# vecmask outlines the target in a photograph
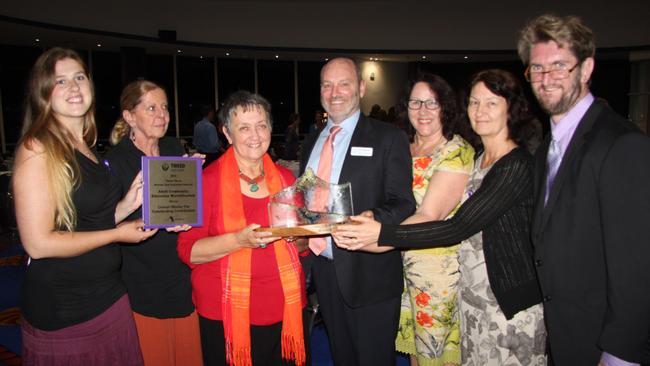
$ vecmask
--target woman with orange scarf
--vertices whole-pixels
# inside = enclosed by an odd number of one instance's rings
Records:
[[[204,365],[305,365],[306,357],[302,310],[306,302],[303,271],[300,265],[298,247],[306,245],[301,241],[290,243],[267,232],[255,232],[256,227],[269,226],[267,210],[269,196],[292,184],[295,179],[289,170],[274,163],[267,153],[271,138],[270,105],[262,96],[239,90],[230,96],[221,111],[225,134],[231,146],[221,158],[206,168],[203,174],[203,194],[204,226],[180,234],[178,242],[179,257],[192,269],[193,297],[199,316]]]

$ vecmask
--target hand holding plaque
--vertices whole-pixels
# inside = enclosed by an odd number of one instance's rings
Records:
[[[269,231],[278,236],[308,236],[329,234],[335,224],[346,222],[349,216],[353,214],[351,183],[331,184],[317,177],[310,168],[292,185],[271,196],[268,206],[271,228],[258,228],[257,231]]]
[[[202,212],[202,191],[201,182],[202,160],[198,158],[176,157],[154,157],[142,156],[143,186],[143,206],[142,211],[145,228],[167,228],[182,225],[201,226],[203,221]]]

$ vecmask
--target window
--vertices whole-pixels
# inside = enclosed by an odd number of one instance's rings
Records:
[[[180,136],[192,136],[194,123],[201,119],[201,105],[214,105],[215,96],[214,89],[214,73],[213,58],[207,58],[191,57],[177,56],[177,63],[178,99],[179,116]]]
[[[218,83],[219,103],[222,104],[230,94],[238,90],[247,90],[253,93],[255,84],[254,77],[254,62],[251,60],[235,59],[224,59],[220,58],[218,61]]]
[[[258,60],[258,88],[259,94],[266,98],[270,102],[272,107],[273,129],[274,134],[283,134],[286,129],[289,114],[294,112],[295,101],[294,96],[294,65],[293,61],[264,60]]]

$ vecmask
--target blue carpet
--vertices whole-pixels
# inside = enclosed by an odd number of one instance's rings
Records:
[[[17,355],[20,355],[22,345],[20,333],[18,304],[19,302],[19,292],[24,278],[25,268],[25,253],[15,237],[3,238],[0,248],[0,346]]]
[[[332,366],[333,364],[328,343],[327,333],[322,323],[314,327],[312,334],[311,342],[312,366]],[[399,353],[396,356],[396,366],[409,366],[409,357]]]
[[[320,325],[315,326],[312,333],[311,344],[312,362],[312,366],[325,366],[334,365],[331,358],[327,335],[323,325],[319,324]]]
[[[24,279],[25,267],[25,253],[20,244],[15,240],[4,240],[0,246],[0,346],[19,356],[22,348],[20,329],[18,322],[19,318],[18,305],[20,288]],[[311,341],[312,366],[329,366],[333,365],[328,342],[327,334],[322,323],[314,328]],[[398,354],[396,360],[396,366],[409,366],[408,358]],[[3,365],[2,359],[0,365]]]

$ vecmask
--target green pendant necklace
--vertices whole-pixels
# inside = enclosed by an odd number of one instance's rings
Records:
[[[250,193],[251,192],[256,192],[260,189],[258,184],[264,177],[265,175],[263,170],[260,175],[254,178],[251,178],[247,176],[240,171],[239,172],[239,177],[246,182],[249,186]]]

